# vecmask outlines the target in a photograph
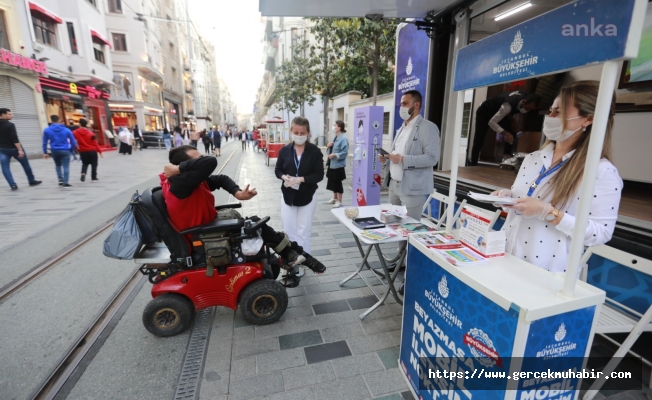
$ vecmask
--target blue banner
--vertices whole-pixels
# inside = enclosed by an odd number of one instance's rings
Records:
[[[457,91],[486,86],[543,75],[610,60],[624,58],[636,0],[578,0],[505,30],[458,50],[456,62],[453,90]]]
[[[422,104],[420,114],[424,115],[426,92],[428,76],[428,67],[430,55],[430,40],[424,31],[419,32],[415,24],[407,24],[398,30],[395,78],[395,91],[394,129],[392,133],[392,138],[403,122],[399,115],[400,103],[402,95],[407,91],[412,90],[418,90],[423,96],[424,104]]]

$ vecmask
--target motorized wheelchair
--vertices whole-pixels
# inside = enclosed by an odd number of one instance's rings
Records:
[[[188,328],[194,317],[195,311],[214,306],[225,306],[234,310],[239,306],[244,318],[254,324],[260,325],[275,322],[284,314],[288,304],[288,295],[284,285],[276,280],[282,268],[288,270],[287,276],[292,276],[292,267],[284,266],[283,260],[271,251],[267,244],[263,244],[256,255],[245,255],[242,249],[246,240],[254,240],[258,237],[257,230],[269,221],[269,216],[255,222],[241,218],[235,219],[217,219],[209,223],[177,232],[170,223],[164,198],[160,187],[146,189],[137,201],[140,212],[137,216],[140,225],[149,225],[155,229],[143,229],[143,245],[134,258],[135,263],[142,264],[140,270],[153,284],[151,292],[153,298],[143,312],[143,324],[150,333],[163,337],[176,335]],[[242,207],[240,203],[217,206],[217,210]],[[192,236],[191,247],[186,239],[187,234]],[[298,278],[294,277],[293,286],[298,285]]]

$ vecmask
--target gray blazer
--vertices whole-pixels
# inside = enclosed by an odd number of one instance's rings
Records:
[[[407,150],[404,156],[403,165],[404,169],[401,187],[402,193],[406,195],[430,195],[434,189],[433,168],[439,161],[440,151],[440,133],[438,127],[433,122],[429,121],[418,115],[416,119],[414,127],[407,142]],[[391,178],[390,173],[388,172],[384,182],[384,186],[388,186]],[[397,135],[392,144],[392,151],[396,150],[395,149]],[[385,163],[389,172],[389,162],[392,162],[388,159]]]

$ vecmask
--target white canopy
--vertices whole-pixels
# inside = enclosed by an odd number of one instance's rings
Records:
[[[363,17],[369,14],[381,14],[385,17],[392,18],[424,18],[428,12],[433,11],[437,12],[454,3],[454,0],[337,0],[321,1],[315,0],[259,0],[259,10],[263,16],[325,17]]]

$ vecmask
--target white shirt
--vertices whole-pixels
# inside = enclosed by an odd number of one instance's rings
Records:
[[[499,110],[491,119],[488,124],[490,128],[496,132],[496,133],[500,133],[504,131],[504,130],[498,123],[508,115],[512,111],[512,107],[509,103],[505,102],[501,106]]]
[[[510,209],[503,228],[506,232],[507,242],[506,251],[526,261],[552,272],[564,272],[566,267],[579,199],[576,193],[564,208],[559,210],[565,214],[557,226],[550,222],[540,220],[535,217],[525,218]],[[591,204],[589,218],[584,239],[584,246],[593,246],[603,244],[611,239],[616,223],[623,184],[615,166],[606,159],[601,159],[599,165],[594,191],[594,198]],[[550,168],[553,156],[554,145],[550,144],[541,150],[532,153],[526,157],[511,189],[513,198],[525,198],[528,190],[540,175],[541,167]],[[554,174],[553,173],[542,180],[530,197],[549,203],[553,194],[543,196]],[[561,159],[568,159],[575,151],[571,151]]]
[[[420,114],[410,121],[407,125],[404,123],[399,130],[393,146],[392,154],[398,154],[405,155],[407,148],[407,143],[413,129],[416,123],[416,121],[420,116]],[[391,178],[397,181],[402,181],[404,167],[402,162],[395,164],[390,161],[390,170]]]
[[[119,138],[121,142],[127,144],[131,144],[131,140],[134,138],[132,133],[125,129],[124,129],[119,132]]]

